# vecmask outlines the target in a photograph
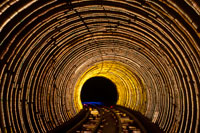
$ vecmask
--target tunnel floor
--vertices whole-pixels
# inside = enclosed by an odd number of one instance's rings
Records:
[[[88,79],[84,84],[82,88],[81,95],[81,100],[83,104],[93,104],[102,105],[106,105],[110,106],[111,105],[115,105],[117,101],[118,97],[118,95],[116,87],[114,83],[108,79],[103,77],[95,77]]]
[[[67,122],[51,131],[53,133],[61,132],[74,133],[74,132],[79,133],[85,132],[90,133],[123,133],[142,133],[152,132],[155,133],[163,133],[163,129],[162,131],[157,125],[153,123],[138,112],[132,110],[125,107],[115,105],[110,107],[106,106],[90,105],[85,105],[84,107],[79,114],[68,122]]]

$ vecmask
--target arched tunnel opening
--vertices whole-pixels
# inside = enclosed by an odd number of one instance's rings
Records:
[[[117,91],[116,86],[112,81],[104,77],[93,77],[89,79],[84,83],[84,84],[81,91],[81,100],[83,104],[97,104],[109,106],[111,105],[115,105],[117,103],[118,95]]]

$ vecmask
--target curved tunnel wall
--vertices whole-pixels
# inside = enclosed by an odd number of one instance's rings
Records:
[[[13,1],[3,1],[0,5],[0,95],[1,99],[0,106],[0,123],[1,131],[28,132],[44,132],[49,131],[67,121],[77,114],[82,107],[80,100],[80,94],[81,88],[85,81],[90,78],[96,76],[103,76],[108,78],[116,84],[119,95],[118,104],[138,111],[150,119],[166,132],[199,132],[199,114],[200,58],[200,3],[193,0],[125,0],[59,0],[39,1],[35,0],[29,1]]]

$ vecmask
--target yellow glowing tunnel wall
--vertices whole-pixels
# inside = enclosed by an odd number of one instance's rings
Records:
[[[118,95],[119,96],[116,104],[125,106],[141,112],[142,113],[146,112],[145,111],[146,92],[141,78],[138,78],[138,76],[136,76],[136,74],[131,68],[124,64],[120,62],[114,61],[104,61],[95,64],[86,71],[79,79],[76,85],[75,89],[74,98],[74,102],[77,109],[80,110],[82,107],[80,96],[83,85],[87,80],[93,77],[99,76],[104,77],[109,79],[115,84],[117,89]]]

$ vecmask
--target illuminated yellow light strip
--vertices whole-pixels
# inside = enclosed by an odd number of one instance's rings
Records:
[[[141,79],[140,80],[138,79],[139,75],[136,76],[136,73],[132,70],[126,65],[120,62],[116,61],[102,61],[104,62],[99,62],[95,64],[83,73],[82,75],[77,82],[75,87],[74,96],[74,101],[76,110],[78,111],[83,108],[82,105],[80,96],[82,87],[87,80],[93,77],[100,76],[100,77],[104,77],[109,79],[115,84],[117,89],[118,95],[119,96],[116,104],[125,106],[141,112],[142,113],[144,113],[144,109],[146,108],[141,106],[146,106],[145,102],[146,100],[146,91],[141,89],[144,89],[144,85]]]

